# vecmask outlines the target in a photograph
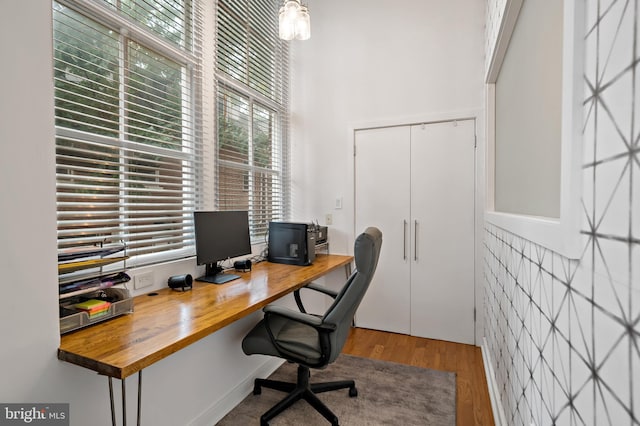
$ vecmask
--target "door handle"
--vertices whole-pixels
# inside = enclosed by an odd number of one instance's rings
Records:
[[[418,227],[419,225],[417,220],[414,220],[414,261],[418,261],[418,253],[417,249],[418,245]]]
[[[406,251],[407,245],[407,228],[408,224],[407,220],[403,220],[403,260],[407,260],[407,255]]]

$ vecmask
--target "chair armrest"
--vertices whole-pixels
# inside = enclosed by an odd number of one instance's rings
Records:
[[[338,292],[319,285],[312,282],[294,291],[294,297],[296,304],[301,312],[306,313],[300,294],[300,290],[304,289],[308,289],[316,291],[322,293],[331,297],[334,299],[338,296]]]
[[[338,293],[337,291],[332,290],[325,287],[312,282],[301,288],[306,288],[320,292],[329,296],[335,299],[337,297]]]
[[[335,330],[337,325],[331,324],[323,323],[322,318],[314,315],[296,311],[277,305],[268,305],[262,309],[266,317],[270,315],[275,315],[287,318],[320,330]]]

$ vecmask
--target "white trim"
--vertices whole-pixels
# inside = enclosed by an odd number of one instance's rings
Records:
[[[493,177],[495,166],[495,155],[487,155],[487,203],[486,220],[497,226],[543,246],[571,259],[579,258],[583,249],[580,231],[580,205],[582,190],[582,132],[581,125],[583,114],[582,102],[583,94],[584,42],[582,38],[584,31],[584,4],[578,0],[564,0],[563,43],[562,108],[560,218],[550,218],[495,212],[493,203],[495,187]],[[487,98],[487,153],[495,154],[495,115],[494,82],[488,79]],[[497,43],[509,43],[500,34]],[[497,76],[499,70],[492,70],[491,74]],[[508,0],[516,3],[521,0]]]
[[[389,127],[407,126],[419,124],[428,124],[440,122],[457,121],[472,119],[478,120],[482,115],[482,111],[478,109],[468,109],[462,110],[415,115],[392,118],[350,123],[348,125],[349,138],[352,140],[355,131],[360,130]]]
[[[284,360],[270,357],[250,375],[222,397],[193,419],[188,425],[191,426],[209,426],[214,425],[218,422],[249,395],[253,390],[255,377],[268,377],[284,363]]]
[[[483,343],[481,347],[483,362],[488,389],[494,420],[495,426],[507,426],[506,418],[502,404],[493,368],[492,360],[485,336],[483,338]]]
[[[485,80],[488,84],[495,84],[504,59],[510,39],[516,24],[519,13],[524,0],[506,0],[505,9],[492,53],[492,56],[486,73]]]
[[[485,101],[486,121],[485,132],[486,148],[485,153],[486,157],[485,168],[485,183],[486,187],[485,198],[485,206],[488,211],[494,211],[495,205],[495,118],[495,84],[485,84]]]

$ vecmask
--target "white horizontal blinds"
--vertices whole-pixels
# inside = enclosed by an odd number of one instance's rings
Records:
[[[258,1],[240,0],[219,0],[218,21],[218,70],[275,101],[281,100],[280,83],[277,79],[280,51],[284,48],[283,43],[277,38],[277,19],[279,2],[275,0],[262,0]]]
[[[196,62],[197,52],[176,53],[174,49],[162,49],[163,43],[199,39],[191,36],[175,34],[175,28],[167,32],[175,38],[151,43],[160,33],[137,37],[141,30],[134,26],[141,22],[152,23],[158,19],[158,13],[174,13],[154,9],[144,22],[144,9],[134,8],[143,3],[159,6],[185,2],[121,1],[116,5],[97,6],[94,2],[82,1],[54,3],[54,77],[55,81],[58,225],[58,244],[60,248],[109,241],[125,241],[134,265],[185,256],[193,253],[193,226],[192,212],[196,207],[197,174],[200,166],[197,154],[201,149],[201,120],[198,107],[200,64]],[[184,6],[180,31],[201,26],[201,17]],[[119,12],[110,10],[111,6],[125,7],[137,12],[124,20]],[[130,18],[135,18],[130,31],[121,25]]]
[[[127,45],[127,59],[125,94],[125,137],[129,140],[159,146],[178,151],[182,150],[183,140],[183,121],[189,123],[193,122],[189,106],[185,103],[184,94],[187,89],[182,66],[147,49],[130,40]]]
[[[56,125],[92,133],[117,137],[119,129],[119,104],[120,100],[119,89],[121,77],[119,62],[120,44],[118,34],[66,7],[54,3],[54,47],[55,53],[54,66],[56,106]]]
[[[287,46],[277,38],[277,21],[279,2],[275,0],[219,0],[217,15],[217,43],[216,47],[217,69],[217,176],[217,207],[222,210],[246,209],[250,211],[250,222],[252,237],[257,238],[266,235],[269,221],[285,218],[287,211],[287,189],[288,175],[287,142],[287,111],[288,57]]]
[[[184,48],[188,51],[192,51],[192,42],[191,31],[189,31],[190,21],[187,17],[191,15],[191,1],[161,0],[105,0],[116,8],[119,6],[121,13],[127,16],[134,21],[143,25],[155,34],[176,45]]]
[[[182,160],[173,157],[120,148],[109,141],[103,145],[97,143],[59,137],[57,143],[58,240],[60,247],[74,246],[83,244],[98,243],[104,240],[122,240],[128,242],[129,254],[140,254],[184,248],[189,229],[184,230],[190,217],[185,214],[185,209],[192,211],[195,207],[194,194],[183,194],[184,180],[193,180],[193,175],[185,171]]]
[[[283,175],[282,156],[280,150],[277,112],[221,84],[218,87],[218,180],[217,204],[221,210],[249,210],[252,233],[256,237],[266,234],[269,220],[282,219],[284,212],[285,189]]]
[[[277,122],[277,113],[269,108],[254,102],[252,111],[253,115],[253,123],[252,146],[253,160],[252,201],[256,231],[256,235],[265,235],[268,230],[268,221],[275,219],[283,219],[285,213],[284,208],[285,190],[283,174],[282,156],[277,141],[281,138],[278,131]]]

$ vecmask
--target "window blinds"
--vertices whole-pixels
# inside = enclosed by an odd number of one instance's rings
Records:
[[[285,219],[288,212],[288,162],[288,52],[286,44],[278,39],[277,21],[279,2],[275,0],[218,0],[216,58],[216,105],[217,145],[216,168],[216,205],[221,210],[248,210],[252,237],[256,239],[267,234],[269,220]]]
[[[198,201],[198,176],[202,137],[199,103],[201,71],[199,56],[202,15],[189,1],[149,0],[106,0],[99,2],[84,0],[68,0],[53,3],[58,227],[58,248],[118,241],[126,243],[134,265],[180,257],[193,254],[193,213]]]

